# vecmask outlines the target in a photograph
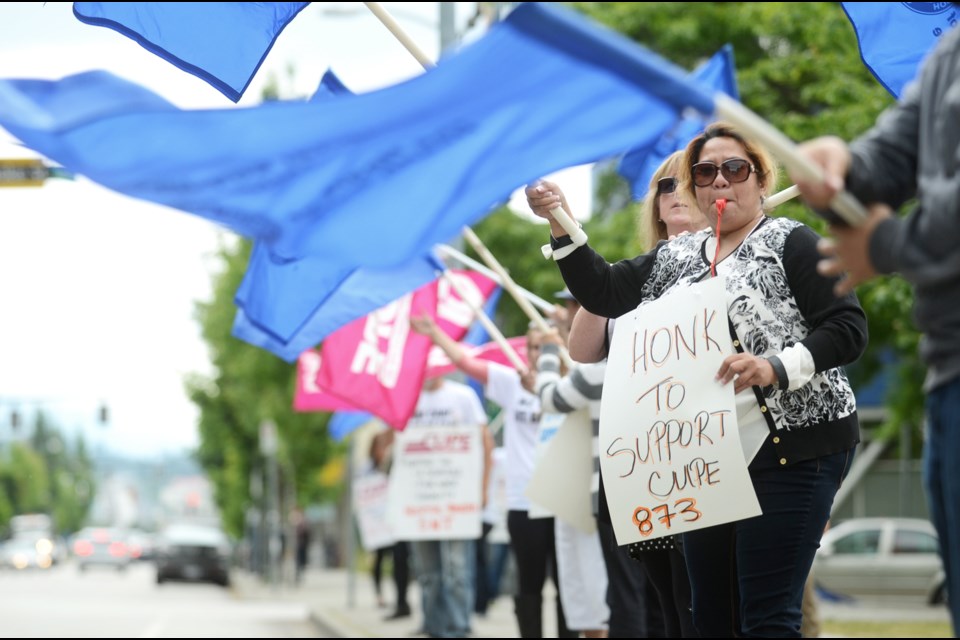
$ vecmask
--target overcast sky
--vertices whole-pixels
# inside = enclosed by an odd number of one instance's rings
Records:
[[[67,433],[82,429],[91,443],[139,457],[196,446],[196,411],[184,394],[183,377],[190,372],[211,373],[206,350],[193,317],[194,301],[209,299],[210,275],[217,263],[211,258],[220,242],[232,242],[232,234],[206,221],[181,212],[121,196],[80,178],[75,181],[51,180],[41,188],[0,188],[0,442],[10,436],[9,412],[15,408],[28,414],[41,404]],[[79,23],[66,2],[0,3],[0,77],[58,78],[91,69],[104,69],[143,84],[182,108],[229,108],[235,105],[208,84],[174,67],[112,30]],[[314,3],[293,20],[280,37],[238,106],[255,105],[271,72],[277,76],[287,97],[311,95],[324,71],[330,68],[355,92],[372,90],[422,73],[421,66],[361,3]],[[439,40],[436,3],[382,3],[430,59],[436,59]],[[37,157],[20,146],[0,127],[0,158]],[[458,3],[457,24],[462,29],[475,3]],[[105,427],[96,425],[96,411],[101,402],[109,407],[110,421]]]

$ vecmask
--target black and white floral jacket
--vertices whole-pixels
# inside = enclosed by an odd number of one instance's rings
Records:
[[[754,389],[771,431],[771,438],[783,465],[849,449],[859,442],[859,428],[854,395],[842,367],[858,359],[867,343],[867,319],[854,294],[837,299],[832,290],[834,281],[821,276],[816,272],[818,235],[804,224],[785,218],[766,218],[730,256],[725,285],[729,295],[728,315],[737,348],[762,357],[775,356],[794,343],[802,343],[813,357],[816,373],[809,382],[793,392],[773,386]],[[713,237],[713,230],[705,230],[661,243],[648,254],[610,265],[586,244],[557,262],[568,288],[584,308],[600,316],[619,317],[645,300],[653,300],[678,283],[691,282],[709,276],[710,261],[706,249],[707,240]],[[553,242],[562,247],[563,238]]]

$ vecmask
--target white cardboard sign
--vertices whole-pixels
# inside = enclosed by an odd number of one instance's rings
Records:
[[[719,277],[691,285],[683,285],[617,319],[605,376],[601,406],[599,451],[605,491],[618,545],[704,528],[761,514],[740,444],[732,383],[723,386],[714,379],[724,358],[734,353],[728,325],[723,278]]]
[[[362,546],[366,551],[371,551],[394,544],[396,540],[387,518],[389,478],[386,474],[376,470],[372,470],[365,473],[356,475],[353,479],[353,503]]]
[[[543,455],[538,461],[525,493],[531,501],[585,533],[596,532],[596,520],[592,514],[591,493],[591,479],[593,472],[592,440],[593,428],[588,409],[581,409],[571,413],[561,414],[563,421],[556,433],[547,444]]]
[[[389,517],[395,537],[400,540],[477,539],[481,534],[483,460],[480,430],[475,425],[464,427],[442,426],[420,426],[409,428],[395,435],[394,459],[390,475],[389,506]]]

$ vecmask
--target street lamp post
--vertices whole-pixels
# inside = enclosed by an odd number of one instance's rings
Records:
[[[259,437],[260,443],[260,449],[265,459],[266,467],[266,533],[268,556],[268,564],[267,571],[268,581],[273,587],[277,587],[279,583],[279,571],[282,546],[280,525],[279,484],[279,474],[277,457],[278,445],[277,427],[273,421],[265,420],[260,425]]]

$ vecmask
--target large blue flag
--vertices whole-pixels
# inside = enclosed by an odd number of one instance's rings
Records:
[[[857,35],[861,56],[865,64],[877,79],[894,97],[899,98],[907,83],[915,78],[923,58],[934,46],[940,36],[957,23],[958,11],[954,3],[945,2],[931,3],[903,2],[842,2],[841,4]]]
[[[668,156],[678,150],[685,148],[689,141],[701,133],[709,122],[706,117],[694,114],[683,114],[660,138],[649,144],[632,149],[623,156],[618,165],[618,173],[630,183],[632,198],[639,201],[644,197],[648,189],[650,180],[657,169]],[[691,78],[703,87],[722,92],[739,101],[739,94],[735,72],[735,65],[732,45],[727,44],[708,60],[691,73]]]
[[[0,125],[32,149],[116,191],[194,213],[266,244],[273,256],[284,259],[313,256],[339,266],[387,267],[408,262],[485,215],[518,187],[559,169],[608,158],[657,138],[686,106],[712,113],[714,97],[687,78],[684,71],[617,33],[557,4],[524,3],[479,39],[421,76],[378,91],[313,102],[271,102],[252,108],[186,111],[168,107],[145,108],[138,101],[147,90],[104,72],[85,73],[58,81],[0,80]]]
[[[287,260],[271,255],[265,243],[255,243],[244,278],[234,298],[238,309],[232,332],[235,337],[267,350],[289,362],[294,362],[302,351],[315,346],[334,330],[392,301],[434,279],[437,271],[443,269],[443,263],[431,251],[401,269],[355,269],[348,266],[332,265],[326,259],[311,257]],[[332,71],[328,69],[310,101],[316,101],[352,93]]]
[[[239,100],[283,29],[309,2],[73,2],[74,15],[83,22],[113,29],[131,38],[145,48],[184,70],[206,81],[235,102]]]
[[[303,273],[284,273],[274,269],[277,280],[264,302],[274,299],[282,307],[297,311],[285,317],[281,314],[268,314],[256,322],[249,319],[244,300],[247,291],[241,286],[236,295],[237,312],[232,330],[234,337],[269,351],[288,362],[294,362],[304,350],[316,346],[330,333],[350,322],[414,290],[437,277],[437,270],[443,268],[442,262],[432,254],[414,259],[405,267],[356,269],[337,282],[337,277],[332,277],[321,286],[330,286],[327,295],[318,301],[309,288],[311,283],[325,280],[323,271],[324,261],[311,262],[311,258],[295,262],[304,269]],[[298,317],[306,305],[298,305],[298,296],[306,299],[315,307],[287,337],[278,336],[271,328],[277,326],[286,327],[285,320]]]

